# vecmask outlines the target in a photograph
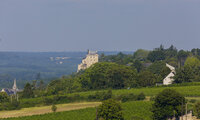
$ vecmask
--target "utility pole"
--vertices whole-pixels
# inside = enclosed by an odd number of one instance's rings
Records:
[[[174,115],[174,119],[175,117],[175,110],[173,111]]]
[[[11,98],[11,104],[12,102],[12,95],[10,96]]]
[[[17,103],[19,101],[18,94],[16,94],[17,98]]]
[[[96,106],[96,120],[98,120],[98,108]]]
[[[186,120],[187,120],[187,102],[186,104]]]
[[[182,100],[182,109],[181,107],[182,111],[181,110],[182,117],[181,115],[182,119],[183,120],[183,98]]]

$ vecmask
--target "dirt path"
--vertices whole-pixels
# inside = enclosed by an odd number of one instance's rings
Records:
[[[48,113],[52,112],[51,110],[51,106],[45,106],[41,107],[38,107],[24,108],[20,110],[6,111],[1,111],[0,114],[0,118],[7,118],[12,117],[27,116],[36,115]],[[62,104],[56,105],[57,107],[57,112],[66,111],[81,109],[91,107],[95,107],[101,104],[100,102],[87,102],[83,103],[78,103]]]

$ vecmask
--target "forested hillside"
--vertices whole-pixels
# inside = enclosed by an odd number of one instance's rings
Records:
[[[18,87],[23,88],[26,82],[33,82],[31,81],[37,79],[41,79],[46,83],[47,83],[51,80],[62,76],[71,74],[77,70],[77,66],[81,61],[81,59],[88,53],[84,52],[0,52],[0,88],[12,87],[13,83],[13,81],[16,77]],[[116,52],[103,52],[107,55],[114,54],[118,53]]]
[[[176,68],[176,74],[174,78],[175,79],[174,83],[195,82],[200,82],[200,49],[193,49],[190,51],[181,50],[177,50],[173,45],[168,48],[164,48],[164,46],[160,45],[161,46],[152,50],[146,50],[140,49],[133,53],[135,54],[125,54],[121,52],[115,55],[110,55],[100,54],[100,62],[95,64],[89,68],[85,70],[73,75],[60,78],[61,79],[53,80],[47,87],[47,91],[51,94],[55,94],[62,91],[69,92],[80,91],[84,91],[98,89],[106,89],[108,88],[117,89],[143,87],[155,86],[157,84],[162,84],[164,79],[170,72],[169,68],[166,67],[166,63],[170,64]]]

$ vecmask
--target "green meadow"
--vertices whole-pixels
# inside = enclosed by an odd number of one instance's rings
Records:
[[[94,108],[87,108],[85,109],[75,110],[63,112],[50,113],[42,115],[36,115],[24,117],[12,118],[4,119],[7,120],[94,120],[96,115],[96,109]],[[132,101],[130,102],[122,103],[123,111],[123,113],[125,120],[151,120],[151,116],[152,114],[150,110],[152,103],[153,102],[147,101]]]

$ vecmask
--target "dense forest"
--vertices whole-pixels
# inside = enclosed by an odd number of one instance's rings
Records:
[[[116,89],[120,89],[124,88],[127,89],[137,87],[149,87],[154,86],[157,84],[162,84],[163,80],[170,72],[169,68],[166,67],[166,63],[170,64],[176,68],[176,74],[174,78],[175,79],[174,83],[193,82],[200,82],[200,49],[192,49],[191,51],[177,50],[172,44],[169,48],[165,48],[161,44],[160,47],[153,49],[152,51],[140,49],[132,54],[125,54],[121,52],[115,55],[110,55],[100,54],[100,62],[85,70],[68,76],[64,76],[60,79],[54,80],[47,86],[47,90],[48,94],[65,93],[69,93],[77,91],[81,91],[105,89],[110,89],[108,88]]]

